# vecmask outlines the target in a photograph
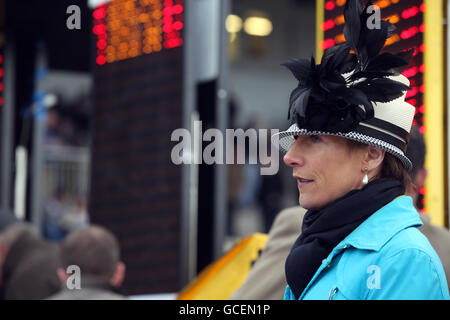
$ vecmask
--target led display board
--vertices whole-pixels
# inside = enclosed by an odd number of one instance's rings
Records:
[[[172,145],[170,139],[172,131],[182,126],[183,52],[183,0],[114,0],[96,8],[93,12],[93,35],[96,47],[94,123],[93,129],[90,213],[92,222],[105,226],[114,232],[120,242],[123,260],[128,268],[123,290],[129,295],[176,292],[180,289],[180,258],[181,166],[175,166],[170,159]]]

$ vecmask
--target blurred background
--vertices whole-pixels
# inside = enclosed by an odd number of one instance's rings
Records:
[[[105,226],[118,238],[127,272],[123,288],[127,295],[176,293],[209,264],[218,258],[244,236],[257,232],[267,233],[277,213],[282,209],[299,204],[297,186],[279,153],[279,172],[275,175],[260,175],[260,164],[251,164],[249,160],[259,156],[246,150],[246,164],[210,164],[202,163],[175,165],[171,160],[171,151],[178,141],[171,141],[172,131],[184,127],[194,136],[194,120],[202,121],[201,133],[210,128],[271,129],[284,130],[287,126],[287,110],[290,91],[298,84],[281,63],[292,58],[319,57],[324,49],[345,40],[342,34],[344,0],[119,0],[105,1],[45,0],[0,0],[0,97],[1,145],[0,158],[1,208],[13,211],[18,219],[31,222],[47,240],[58,243],[69,233],[93,223]],[[383,18],[389,18],[399,28],[386,45],[387,49],[397,51],[413,47],[417,49],[411,68],[405,71],[413,88],[408,95],[408,101],[417,107],[415,123],[425,135],[429,146],[427,155],[428,185],[421,192],[420,205],[424,212],[429,210],[436,225],[447,226],[447,160],[446,53],[446,25],[439,16],[426,15],[425,2],[420,0],[384,0],[375,2],[382,10]],[[439,0],[437,13],[445,17],[448,5]],[[195,151],[182,155],[192,161]],[[209,142],[203,140],[203,149]]]

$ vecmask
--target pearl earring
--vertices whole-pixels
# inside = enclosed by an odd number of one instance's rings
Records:
[[[365,174],[363,178],[362,182],[365,186],[368,182],[368,176],[367,174],[368,168],[364,168]]]

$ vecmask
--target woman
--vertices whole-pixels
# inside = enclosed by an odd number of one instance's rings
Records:
[[[278,134],[280,146],[287,152],[283,159],[293,170],[293,175],[298,184],[300,205],[307,209],[302,226],[302,233],[293,246],[285,264],[287,286],[284,299],[450,299],[446,279],[441,262],[426,238],[418,229],[422,223],[410,197],[404,192],[413,186],[407,172],[412,166],[405,153],[415,108],[404,101],[409,85],[409,80],[392,70],[407,65],[405,58],[412,52],[396,54],[379,53],[393,29],[389,22],[382,21],[380,29],[369,29],[364,21],[367,17],[359,0],[348,0],[344,12],[346,23],[344,31],[347,42],[326,50],[320,65],[304,60],[293,60],[285,64],[299,81],[299,86],[291,93],[289,115],[293,123],[288,130]]]

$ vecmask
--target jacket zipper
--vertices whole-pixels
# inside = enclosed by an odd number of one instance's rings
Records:
[[[336,294],[338,290],[338,289],[336,286],[334,289],[333,287],[330,291],[328,300],[332,300]]]

